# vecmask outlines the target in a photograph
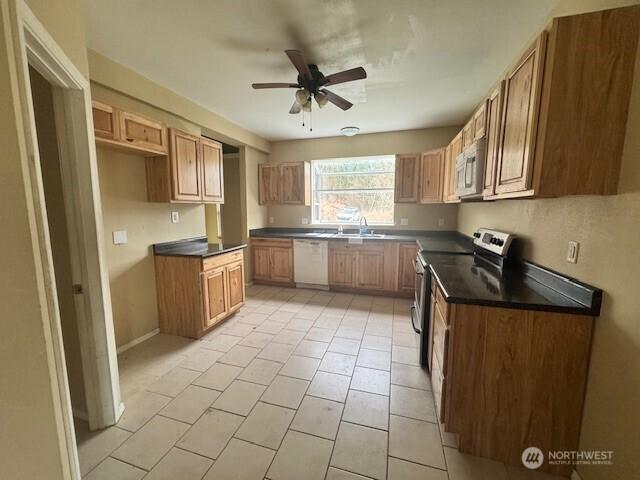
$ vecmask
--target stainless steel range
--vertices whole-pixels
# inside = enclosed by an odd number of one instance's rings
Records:
[[[485,228],[480,228],[473,234],[473,242],[465,249],[461,249],[459,244],[449,250],[440,248],[431,252],[428,247],[420,252],[414,261],[415,279],[415,286],[414,301],[411,307],[411,316],[412,326],[416,334],[420,335],[420,360],[423,367],[428,368],[428,336],[430,317],[432,279],[429,267],[429,256],[433,254],[440,255],[473,255],[493,261],[506,257],[514,235]]]

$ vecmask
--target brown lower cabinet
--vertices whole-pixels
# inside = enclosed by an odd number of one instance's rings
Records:
[[[459,435],[459,451],[520,466],[522,451],[529,446],[536,446],[544,452],[577,450],[590,352],[593,318],[588,316],[472,305],[448,304],[434,279],[432,290],[428,358],[431,371],[431,382],[438,416],[445,430]],[[568,476],[573,468],[569,465],[549,465],[546,461],[540,469],[550,473]]]
[[[215,325],[237,311],[245,302],[244,258],[243,251],[239,250],[206,258],[171,256],[155,256],[157,298],[160,332],[193,338],[198,338]]]
[[[252,270],[253,280],[259,283],[271,283],[292,285],[294,280],[293,273],[293,243],[291,239],[273,238],[263,238],[251,237],[252,263]]]
[[[398,296],[409,296],[413,294],[415,278],[413,264],[418,248],[416,242],[366,241],[361,244],[351,244],[344,240],[329,240],[329,253],[328,264],[329,286],[331,290],[349,291],[380,294],[392,294]],[[294,285],[293,258],[293,244],[290,238],[251,237],[252,275],[254,283]]]

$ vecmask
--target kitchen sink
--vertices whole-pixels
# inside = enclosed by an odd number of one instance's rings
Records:
[[[362,234],[356,233],[350,234],[352,233],[346,234],[342,233],[344,234],[336,234],[335,233],[334,238],[360,238],[364,239],[371,238],[383,238],[387,235],[383,234],[368,233]]]

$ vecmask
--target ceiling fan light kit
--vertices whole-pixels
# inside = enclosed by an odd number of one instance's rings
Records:
[[[366,72],[362,66],[325,76],[315,64],[308,64],[302,52],[298,50],[286,50],[285,52],[298,72],[297,83],[253,83],[252,88],[257,89],[280,88],[296,88],[295,101],[289,112],[291,114],[297,114],[301,112],[311,112],[311,102],[314,97],[317,104],[322,109],[329,101],[343,110],[351,108],[353,104],[340,96],[328,90],[324,87],[367,78]],[[344,127],[348,129],[357,127]]]

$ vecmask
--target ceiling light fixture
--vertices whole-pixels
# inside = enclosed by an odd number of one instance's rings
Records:
[[[358,127],[352,126],[346,126],[348,127],[343,127],[340,131],[342,135],[349,137],[353,136],[359,133],[360,129]]]
[[[301,105],[303,105],[309,100],[311,95],[309,91],[305,89],[298,89],[295,94],[296,102]]]
[[[317,103],[320,108],[323,108],[328,102],[329,101],[327,95],[321,92],[317,92],[314,96]]]

